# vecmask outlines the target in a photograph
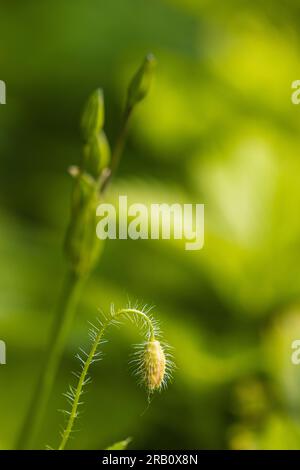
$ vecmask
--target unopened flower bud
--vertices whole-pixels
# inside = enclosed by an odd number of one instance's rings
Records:
[[[109,163],[110,159],[110,149],[108,141],[104,132],[102,131],[99,133],[94,135],[87,143],[84,147],[83,152],[83,160],[82,164],[83,170],[92,176],[96,179],[98,179],[103,169],[107,167]]]
[[[156,63],[156,60],[153,54],[148,54],[145,58],[143,63],[134,76],[131,81],[128,89],[127,102],[127,109],[132,109],[132,107],[144,98],[147,94],[150,88]]]
[[[162,386],[165,377],[166,367],[166,357],[163,349],[159,341],[155,340],[151,340],[146,343],[143,358],[143,368],[144,382],[148,390],[152,392],[158,389]]]
[[[73,189],[71,220],[67,232],[65,242],[65,250],[69,260],[73,271],[82,276],[90,272],[96,262],[102,245],[101,241],[95,235],[97,221],[96,218],[96,209],[99,202],[99,196],[94,182],[90,175],[80,173],[76,178]]]
[[[81,127],[84,140],[87,142],[91,137],[100,132],[103,127],[104,121],[104,102],[102,89],[96,89],[89,98],[85,107],[83,113],[81,121]]]

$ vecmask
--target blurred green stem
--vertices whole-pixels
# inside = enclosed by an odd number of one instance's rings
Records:
[[[74,315],[75,309],[80,293],[83,282],[85,278],[80,277],[70,270],[66,275],[60,299],[57,307],[56,316],[52,330],[39,380],[37,384],[16,446],[17,449],[27,449],[32,447],[36,437],[50,396],[56,373],[61,357],[65,343]]]

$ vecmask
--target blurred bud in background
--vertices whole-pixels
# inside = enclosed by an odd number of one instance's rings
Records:
[[[110,148],[107,139],[103,130],[104,120],[104,104],[103,93],[101,89],[97,89],[89,98],[83,112],[81,123],[82,134],[85,141],[81,164],[79,168],[73,167],[71,174],[74,178],[74,183],[72,197],[72,203],[71,218],[66,237],[65,248],[68,257],[73,271],[78,275],[82,276],[88,274],[94,266],[97,260],[103,242],[96,237],[96,209],[100,199],[100,193],[99,189],[102,172],[109,165],[110,159]]]
[[[127,102],[126,109],[130,110],[148,94],[152,81],[156,64],[156,60],[153,54],[149,53],[145,58],[143,63],[136,73],[132,79],[128,88]]]
[[[102,89],[96,89],[91,95],[88,100],[86,104],[82,115],[81,124],[81,129],[84,140],[87,141],[94,135],[98,133],[103,128],[104,122],[104,102],[103,93]]]
[[[84,147],[83,152],[83,156],[82,165],[84,170],[96,179],[100,176],[103,169],[109,165],[110,157],[110,147],[108,141],[104,132],[100,131],[99,133],[92,136]]]

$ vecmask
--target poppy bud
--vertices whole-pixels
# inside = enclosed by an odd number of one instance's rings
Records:
[[[163,348],[158,340],[151,340],[146,343],[145,347],[143,360],[144,366],[144,370],[143,372],[145,385],[150,392],[154,391],[162,386],[165,377],[166,367],[166,357]]]

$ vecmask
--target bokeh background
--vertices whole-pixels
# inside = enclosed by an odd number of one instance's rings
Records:
[[[7,82],[7,104],[0,107],[0,253],[0,338],[7,342],[7,365],[0,368],[0,448],[12,448],[32,394],[66,265],[61,247],[69,215],[71,180],[65,169],[79,162],[81,143],[77,124],[85,99],[94,88],[102,86],[105,92],[107,134],[113,143],[118,129],[128,80],[146,52],[152,51],[158,59],[156,79],[148,99],[140,105],[132,120],[125,155],[107,198],[113,201],[121,193],[137,201],[206,203],[205,248],[193,253],[173,241],[108,241],[98,267],[88,282],[71,332],[40,436],[38,446],[57,446],[63,418],[57,410],[66,406],[62,394],[72,380],[71,371],[77,367],[75,357],[78,347],[87,345],[87,321],[96,318],[98,306],[106,311],[111,302],[123,307],[128,298],[156,305],[166,338],[173,345],[178,369],[170,389],[155,398],[148,410],[145,395],[128,371],[129,344],[138,342],[138,332],[129,326],[110,333],[104,361],[93,369],[93,379],[72,448],[99,449],[132,435],[131,449],[300,449],[300,366],[291,365],[291,341],[300,338],[300,183],[300,107],[291,104],[291,82],[300,78],[300,5],[297,0],[256,2],[180,0],[51,0],[29,1],[1,3],[0,79]]]

